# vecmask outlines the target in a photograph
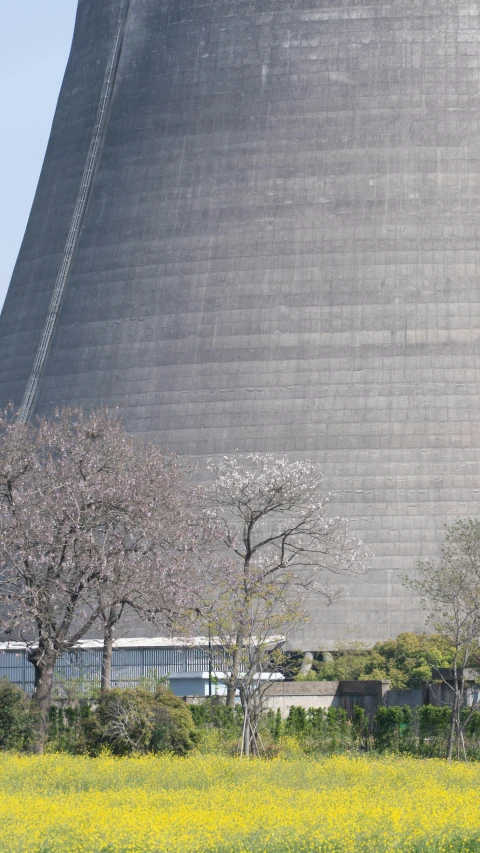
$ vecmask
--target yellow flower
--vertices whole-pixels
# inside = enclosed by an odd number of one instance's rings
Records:
[[[122,759],[105,756],[93,759],[56,755],[39,757],[0,754],[0,853],[177,853],[419,853],[455,853],[466,850],[480,850],[480,816],[476,797],[480,782],[480,765],[449,765],[441,761],[391,757],[377,759],[336,756],[317,760],[244,761],[213,754],[180,759],[172,756]]]

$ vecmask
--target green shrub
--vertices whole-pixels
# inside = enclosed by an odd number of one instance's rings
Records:
[[[231,755],[236,754],[243,728],[243,710],[240,704],[236,704],[233,708],[227,706],[215,696],[203,700],[198,704],[188,706],[195,724],[198,730],[199,738],[198,749],[203,753],[209,753]],[[271,721],[268,712],[259,720],[262,740],[266,732],[270,738]]]
[[[467,723],[466,730],[467,734],[471,736],[478,737],[480,734],[480,711],[474,711],[471,716],[469,722]],[[468,710],[464,710],[463,714],[465,717],[468,713]]]
[[[368,720],[366,716],[364,708],[356,705],[353,707],[352,718],[352,735],[355,745],[365,748],[368,746],[369,732]]]
[[[85,742],[84,747],[91,754],[96,754],[106,748],[116,755],[123,756],[136,753],[160,752],[169,751],[182,756],[194,747],[198,739],[197,732],[189,708],[181,699],[162,689],[153,694],[143,689],[109,690],[100,700],[83,725]]]
[[[294,735],[298,736],[305,733],[307,726],[307,714],[305,709],[301,706],[292,706],[287,717],[285,725],[285,731],[287,735]]]
[[[449,706],[437,707],[429,705],[424,705],[418,709],[419,731],[420,737],[434,737],[447,734],[451,717],[451,709]]]
[[[22,689],[6,680],[2,679],[0,683],[0,749],[4,750],[15,749],[21,750],[27,747],[32,740],[34,732],[35,710]]]
[[[377,643],[370,649],[359,643],[347,644],[335,651],[329,660],[314,660],[312,671],[319,680],[389,680],[393,688],[412,688],[419,687],[423,681],[430,679],[432,667],[443,667],[450,666],[453,659],[453,649],[450,642],[441,635],[435,634],[403,632],[397,638]]]
[[[276,712],[274,717],[273,726],[271,732],[274,742],[278,742],[282,735],[283,727],[283,723],[280,709],[278,708]]]
[[[183,700],[171,693],[161,689],[154,695],[155,707],[153,730],[150,746],[152,752],[172,751],[178,755],[183,755],[194,748],[198,740],[198,735],[189,707]]]
[[[311,708],[307,710],[300,706],[292,706],[284,725],[285,734],[290,737],[296,737],[306,753],[328,753],[341,751],[350,748],[354,745],[354,728],[348,719],[346,711],[341,708],[331,707],[327,709],[317,708]]]
[[[206,700],[197,705],[191,705],[189,706],[192,717],[196,726],[201,727],[211,726],[223,730],[229,734],[236,733],[239,728],[241,729],[243,721],[243,712],[240,706],[228,707],[224,704],[207,698]]]
[[[49,710],[48,719],[47,741],[46,748],[48,752],[67,752],[71,754],[78,754],[84,751],[85,747],[84,739],[84,725],[91,712],[90,706],[86,701],[81,704],[71,707],[61,707],[51,706]]]
[[[309,734],[315,736],[322,736],[326,734],[327,720],[327,710],[320,708],[310,708],[307,713],[308,731]],[[334,718],[330,718],[330,727],[334,726]]]
[[[374,722],[374,739],[376,748],[382,751],[387,750],[405,751],[411,749],[412,721],[412,709],[406,706],[404,707],[395,706],[391,707],[379,707],[375,715]]]

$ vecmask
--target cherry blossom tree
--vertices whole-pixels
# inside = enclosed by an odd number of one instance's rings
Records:
[[[328,604],[339,594],[329,581],[332,575],[358,574],[365,572],[367,552],[362,543],[350,537],[344,518],[326,516],[325,509],[331,498],[322,491],[322,474],[318,466],[307,461],[290,461],[270,455],[251,454],[244,457],[226,457],[217,462],[210,462],[208,468],[215,478],[207,491],[210,510],[222,530],[225,553],[224,569],[216,580],[207,608],[209,627],[230,655],[231,665],[227,678],[227,704],[232,706],[238,689],[248,723],[245,729],[244,749],[248,752],[250,744],[255,745],[255,720],[261,705],[261,696],[268,685],[260,676],[263,667],[271,672],[277,662],[279,638],[305,619],[305,598],[317,595]]]
[[[114,628],[128,607],[140,615],[168,615],[187,606],[188,583],[186,555],[193,552],[191,531],[196,529],[191,512],[184,509],[189,493],[183,482],[181,468],[174,458],[149,445],[144,445],[127,435],[118,417],[105,411],[85,415],[79,410],[63,410],[50,421],[43,419],[35,426],[19,424],[11,407],[0,416],[0,601],[2,630],[24,638],[28,644],[28,658],[35,668],[34,700],[40,711],[36,751],[43,750],[55,663],[59,655],[75,646],[97,622],[103,623],[106,643],[103,670],[105,687],[108,679]]]
[[[114,630],[121,622],[126,611],[134,612],[141,619],[187,633],[197,604],[199,593],[205,582],[205,571],[209,570],[218,540],[212,521],[202,511],[201,490],[191,484],[191,469],[176,455],[165,452],[154,446],[130,439],[128,448],[123,450],[121,472],[125,480],[124,487],[129,489],[129,516],[118,521],[99,542],[102,561],[101,579],[96,589],[104,636],[101,683],[102,693],[110,688]]]

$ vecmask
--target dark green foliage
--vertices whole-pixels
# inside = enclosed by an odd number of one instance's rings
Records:
[[[373,731],[375,746],[380,751],[388,750],[399,751],[410,751],[410,736],[412,732],[412,709],[406,706],[402,707],[395,706],[393,707],[379,707],[375,715]]]
[[[271,709],[265,714],[264,719],[265,727],[272,739],[273,743],[278,743],[282,735],[284,728],[280,708],[275,712]]]
[[[274,724],[272,732],[272,735],[275,742],[278,742],[281,736],[283,727],[282,719],[280,709],[277,709],[275,716]]]
[[[328,752],[341,751],[351,745],[351,733],[347,713],[344,709],[331,707],[327,711],[326,717],[328,737]]]
[[[421,737],[433,737],[447,734],[451,717],[451,708],[447,706],[441,707],[437,707],[429,705],[424,705],[417,710],[419,725],[419,733]]]
[[[480,735],[480,711],[474,711],[471,716],[469,721],[466,726],[466,731],[467,735],[477,737],[477,739]],[[468,712],[464,712],[464,716],[465,714]]]
[[[156,691],[136,690],[111,690],[92,707],[86,702],[74,707],[51,707],[49,713],[47,750],[95,755],[106,749],[119,756],[141,753],[170,751],[182,756],[198,744],[200,731],[215,733],[214,750],[218,750],[218,743],[228,753],[236,749],[243,724],[242,707],[229,708],[214,699],[190,706],[164,689]],[[335,707],[306,709],[300,706],[292,706],[286,720],[282,720],[280,710],[266,712],[258,722],[266,757],[282,752],[283,734],[295,739],[306,754],[316,755],[355,750],[406,752],[423,757],[444,757],[452,709],[447,706],[437,707],[427,705],[412,709],[408,707],[378,707],[371,727],[363,707],[354,706],[350,719],[344,709]],[[26,749],[32,740],[34,729],[34,712],[31,702],[20,689],[6,681],[0,681],[0,749]],[[465,724],[465,745],[468,758],[480,761],[480,711],[471,712],[465,708],[461,714]]]
[[[47,737],[48,749],[51,751],[64,751],[73,754],[77,754],[83,751],[84,747],[84,724],[89,717],[91,712],[90,705],[86,703],[79,706],[62,708],[62,707],[51,706],[49,710],[48,719],[48,730]]]
[[[354,706],[353,710],[351,723],[352,727],[352,736],[355,744],[362,748],[367,748],[368,744],[369,732],[368,720],[366,716],[365,711],[361,706]]]
[[[348,725],[347,721],[348,719],[346,710],[330,706],[327,711],[327,725],[331,733],[337,733],[340,735],[345,735],[347,731]],[[314,712],[322,709],[320,709],[310,709]]]
[[[170,751],[182,756],[192,749],[197,741],[197,733],[189,707],[179,698],[163,689],[154,694],[145,690],[123,690],[118,689],[109,691],[100,698],[97,705],[84,723],[84,748],[92,755],[106,748],[116,755]]]
[[[285,734],[297,737],[307,753],[328,753],[350,748],[354,745],[354,731],[344,709],[331,707],[326,710],[321,708],[313,708],[306,710],[300,706],[292,706],[284,725]]]
[[[300,706],[291,706],[285,725],[285,733],[292,735],[302,735],[305,733],[307,725],[307,717],[306,710]]]
[[[35,724],[35,716],[36,712],[31,702],[26,696],[22,689],[6,680],[1,679],[0,684],[0,749],[5,750],[14,749],[21,750],[27,748],[33,739]]]
[[[327,710],[292,707],[284,726],[285,732],[296,737],[307,754],[328,754],[353,749],[371,750],[381,752],[407,753],[424,757],[444,757],[451,714],[450,707],[421,706],[413,709],[407,706],[378,707],[371,729],[363,707],[354,706],[351,718],[347,718],[346,712],[342,709],[331,707]],[[465,744],[468,757],[480,761],[480,711],[471,714],[466,708],[462,713],[463,719],[469,718],[465,730]]]
[[[418,736],[418,742],[417,753],[426,757],[444,756],[448,735],[449,727],[451,719],[451,708],[447,706],[439,707],[426,705],[416,709],[415,715],[417,720]]]
[[[241,707],[237,705],[234,708],[228,707],[214,700],[207,700],[197,705],[190,705],[189,708],[194,722],[197,727],[212,727],[223,730],[229,735],[236,734],[240,731],[243,723],[243,713]]]
[[[180,698],[169,692],[162,689],[154,695],[155,708],[153,729],[150,747],[152,752],[172,751],[178,755],[184,755],[195,747],[198,737],[189,707]]]

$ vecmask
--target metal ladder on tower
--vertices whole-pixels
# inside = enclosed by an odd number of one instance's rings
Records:
[[[90,192],[97,163],[101,143],[105,132],[107,116],[115,81],[129,7],[129,0],[121,0],[115,35],[106,70],[85,166],[62,256],[61,264],[56,279],[45,324],[30,375],[18,414],[18,420],[24,424],[29,420],[39,383],[42,374],[69,274]]]

